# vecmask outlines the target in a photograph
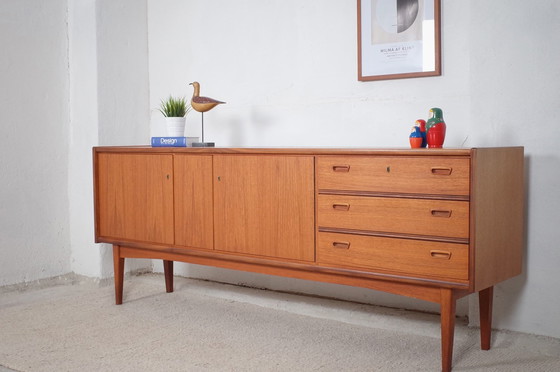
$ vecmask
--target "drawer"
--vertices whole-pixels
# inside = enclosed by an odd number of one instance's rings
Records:
[[[454,158],[431,156],[413,157],[367,156],[318,156],[316,166],[318,191],[331,190],[364,191],[371,192],[462,196],[469,197],[470,158]]]
[[[324,194],[317,197],[317,223],[319,228],[323,227],[391,233],[409,234],[469,239],[469,202],[465,201],[378,197],[368,197]]]
[[[419,241],[411,239],[388,238],[332,233],[318,233],[317,260],[318,264],[341,267],[354,268],[406,276],[417,276],[443,280],[457,280],[464,281],[468,280],[468,244]]]

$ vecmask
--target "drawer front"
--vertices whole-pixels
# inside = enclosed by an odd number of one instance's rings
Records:
[[[469,233],[469,201],[458,201],[423,199],[372,197],[368,197],[337,195],[318,195],[317,214],[318,228],[323,227],[391,233],[395,233],[468,239]]]
[[[455,280],[464,281],[468,280],[468,244],[421,241],[406,239],[377,237],[332,233],[318,233],[317,262],[325,265],[378,271],[390,274],[408,276],[416,276],[442,280]]]
[[[318,190],[337,190],[360,191],[387,193],[424,194],[462,196],[469,196],[470,159],[466,158],[428,157],[389,157],[377,156],[373,157],[355,156],[319,156],[316,163]]]

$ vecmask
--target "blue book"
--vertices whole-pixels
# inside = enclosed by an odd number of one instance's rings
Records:
[[[151,143],[152,147],[186,147],[187,143],[186,142],[186,137],[152,137],[151,139]]]

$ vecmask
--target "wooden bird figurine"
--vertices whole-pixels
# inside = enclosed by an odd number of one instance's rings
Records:
[[[200,96],[200,84],[197,82],[193,82],[189,84],[194,86],[194,90],[193,95],[191,101],[191,105],[194,110],[202,113],[210,110],[216,106],[220,104],[224,104],[225,102],[220,101],[207,97]]]

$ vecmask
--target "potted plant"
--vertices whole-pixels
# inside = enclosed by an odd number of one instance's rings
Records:
[[[166,123],[167,135],[171,137],[184,137],[186,116],[191,111],[191,106],[187,102],[185,98],[175,98],[171,96],[165,100],[162,100],[160,106],[159,111],[163,114],[166,119]]]

